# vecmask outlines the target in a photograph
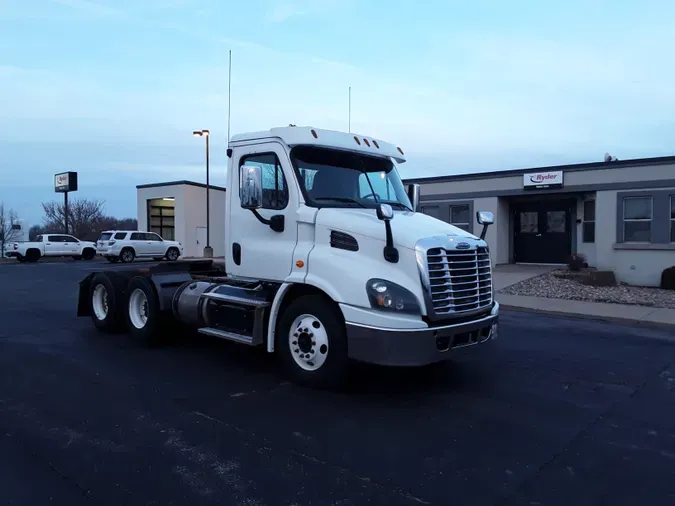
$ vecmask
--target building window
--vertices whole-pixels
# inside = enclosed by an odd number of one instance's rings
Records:
[[[675,195],[671,195],[670,198],[670,242],[675,242]]]
[[[596,200],[588,200],[583,203],[582,239],[583,243],[595,243],[595,224],[596,204]]]
[[[429,206],[420,206],[420,209],[422,213],[428,215],[437,219],[442,219],[441,217],[440,206],[436,206],[433,205]]]
[[[651,196],[643,197],[625,197],[623,200],[623,232],[624,242],[651,242],[651,232],[653,213],[653,200]]]
[[[462,229],[470,233],[472,232],[471,210],[470,205],[466,204],[461,204],[457,205],[453,204],[450,204],[449,208],[450,214],[450,222],[452,225]]]
[[[288,188],[281,164],[276,154],[272,153],[266,153],[242,157],[240,163],[240,167],[245,166],[256,166],[261,167],[262,173],[262,208],[267,209],[280,210],[286,208],[288,201]]]

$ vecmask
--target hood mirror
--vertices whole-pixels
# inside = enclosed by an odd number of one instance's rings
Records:
[[[494,217],[493,213],[484,211],[478,211],[476,214],[477,222],[482,225],[489,225],[494,224]]]
[[[386,221],[393,219],[394,215],[393,208],[388,204],[379,204],[377,210],[377,216],[379,220]]]
[[[476,218],[478,223],[483,226],[480,237],[481,240],[484,240],[487,232],[488,226],[494,223],[494,217],[493,213],[484,211],[478,211],[476,214]]]

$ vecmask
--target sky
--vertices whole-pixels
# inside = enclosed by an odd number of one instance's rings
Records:
[[[193,129],[211,130],[211,183],[225,185],[228,99],[228,52],[232,51],[231,134],[292,124],[348,130],[348,88],[352,86],[351,131],[401,144],[409,159],[399,170],[404,178],[598,161],[608,152],[621,159],[675,154],[675,65],[671,64],[675,40],[675,1],[569,0],[565,2],[462,0],[244,0],[0,0],[0,200],[31,224],[41,222],[40,202],[62,198],[53,192],[53,173],[78,170],[80,190],[70,197],[105,199],[107,213],[119,217],[135,217],[137,184],[183,179],[205,181],[204,141],[191,135]]]

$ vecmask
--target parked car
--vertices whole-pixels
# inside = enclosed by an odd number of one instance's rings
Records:
[[[110,230],[102,232],[96,243],[96,253],[104,257],[109,261],[113,263],[120,261],[127,264],[137,258],[151,258],[158,261],[164,259],[176,262],[183,254],[183,247],[179,241],[166,240],[154,232],[134,231]]]
[[[83,259],[90,260],[94,258],[96,253],[96,246],[94,242],[82,241],[72,236],[63,234],[46,234],[37,236],[36,241],[18,242],[14,242],[6,255],[15,258],[21,262],[36,262],[42,257],[71,257],[77,260]]]

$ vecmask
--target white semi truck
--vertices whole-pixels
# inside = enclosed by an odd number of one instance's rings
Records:
[[[404,187],[395,164],[406,162],[402,148],[371,137],[309,127],[292,126],[233,136],[226,152],[229,159],[226,200],[224,269],[208,259],[159,265],[143,270],[103,271],[90,273],[80,284],[77,316],[89,316],[101,332],[126,331],[145,342],[157,344],[177,329],[176,323],[208,335],[275,352],[293,381],[318,386],[336,386],[346,378],[350,360],[384,365],[419,366],[449,359],[454,349],[488,342],[498,335],[499,304],[495,301],[489,247],[484,239],[487,227],[495,221],[490,212],[476,212],[476,219],[483,227],[480,238],[440,220],[418,212],[419,185]]]

